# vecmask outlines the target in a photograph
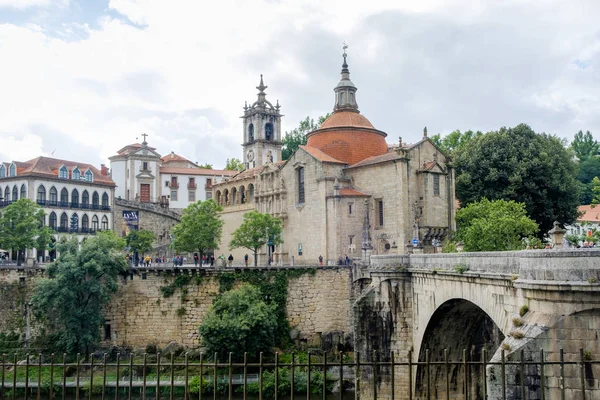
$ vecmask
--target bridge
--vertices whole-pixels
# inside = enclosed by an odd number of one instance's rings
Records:
[[[354,326],[356,349],[371,359],[393,351],[401,360],[411,356],[413,362],[425,361],[426,349],[431,349],[429,356],[431,363],[444,361],[444,348],[450,360],[462,359],[465,348],[468,361],[499,361],[504,352],[507,361],[532,361],[540,359],[540,350],[544,350],[546,361],[558,361],[562,351],[565,361],[578,361],[582,354],[600,354],[600,250],[592,249],[570,250],[537,250],[510,252],[467,253],[390,256],[372,256],[369,267],[355,267],[353,275],[359,294],[354,303]],[[526,376],[526,399],[543,399],[540,387],[545,388],[545,398],[555,398],[560,386],[580,378],[578,367],[548,368],[543,372],[533,363],[524,366],[522,372],[515,366],[507,367],[507,398],[520,399],[522,395],[519,385],[524,371]],[[465,385],[462,372],[453,365],[448,386],[440,363],[433,366],[429,375],[432,398],[446,398],[447,387],[451,398],[465,398],[465,390],[469,399],[484,399],[483,388],[478,379],[468,378]],[[407,382],[411,382],[417,395],[423,396],[425,375],[424,367],[420,366],[411,371],[413,376],[395,377],[396,393],[408,393]],[[487,399],[501,398],[501,376],[497,366],[487,366]],[[600,396],[598,370],[589,366],[586,377],[588,388],[594,388],[594,396]],[[581,390],[568,389],[567,398],[581,398]],[[390,382],[381,374],[381,395]],[[571,384],[566,387],[577,388],[581,386]],[[484,372],[470,371],[476,375]]]

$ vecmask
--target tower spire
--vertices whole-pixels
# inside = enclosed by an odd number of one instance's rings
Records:
[[[343,61],[341,73],[341,79],[337,86],[334,89],[336,100],[334,108],[334,112],[341,111],[348,111],[359,112],[355,96],[357,89],[356,87],[350,79],[350,72],[348,67],[346,50],[349,46],[343,41]]]

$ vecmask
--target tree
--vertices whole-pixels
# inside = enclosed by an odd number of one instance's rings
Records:
[[[149,230],[131,230],[125,239],[126,244],[135,255],[136,255],[135,260],[136,267],[138,264],[139,254],[143,254],[151,250],[155,240],[155,236],[153,232]]]
[[[600,202],[600,178],[598,177],[594,177],[591,183],[593,196],[591,203],[593,207],[597,206]]]
[[[577,179],[580,183],[580,204],[590,204],[593,197],[592,181],[596,176],[600,177],[600,157],[594,156],[579,163],[579,167],[577,175]]]
[[[126,270],[126,262],[122,252],[126,242],[111,231],[105,231],[87,239],[79,244],[76,238],[65,240],[57,245],[60,257],[46,269],[47,278],[37,280],[31,302],[35,313],[44,323],[50,332],[55,332],[57,349],[73,354],[79,352],[84,353],[87,357],[100,340],[100,330],[105,318],[105,310],[113,294],[117,291],[118,275]]]
[[[200,260],[207,251],[212,250],[218,247],[221,241],[223,222],[218,212],[223,210],[214,200],[210,199],[205,201],[198,201],[190,205],[183,210],[180,223],[173,228],[174,246],[175,250],[187,252],[198,252]]]
[[[226,163],[225,170],[236,171],[242,171],[244,168],[243,162],[236,158],[231,158],[233,159],[227,159]]]
[[[474,132],[470,130],[463,133],[462,134],[460,130],[456,130],[443,137],[439,134],[432,136],[431,139],[442,151],[449,155],[458,150],[462,147],[469,143],[473,139],[484,134],[480,131]]]
[[[456,194],[463,207],[486,198],[493,200],[503,199],[524,203],[528,215],[537,222],[540,228],[539,236],[542,236],[552,228],[554,220],[564,224],[570,224],[576,221],[579,202],[578,184],[575,179],[576,166],[570,151],[566,149],[563,141],[555,136],[535,133],[527,124],[521,124],[513,128],[502,128],[498,131],[487,133],[471,140],[469,146],[460,148],[455,154],[456,178]]]
[[[592,133],[588,131],[584,134],[581,130],[575,135],[571,146],[577,158],[582,162],[587,160],[599,154],[600,149],[600,145],[593,137]]]
[[[40,250],[45,250],[50,242],[51,238],[51,233],[50,228],[44,226],[43,223],[45,214],[42,208],[30,199],[22,198],[0,211],[0,248],[11,249],[18,251],[17,263],[20,267],[22,259],[22,253],[27,249],[36,248]]]
[[[231,290],[216,298],[203,319],[199,329],[202,345],[206,347],[209,354],[216,352],[220,354],[221,359],[230,352],[237,356],[242,356],[244,352],[248,352],[251,356],[255,356],[262,351],[269,351],[274,346],[276,339],[277,320],[275,312],[276,304],[267,305],[258,288],[248,284],[244,284],[239,289]]]
[[[199,168],[206,169],[213,169],[213,168],[212,164],[211,164],[205,163],[207,164],[197,164]]]
[[[319,117],[317,123],[311,118],[307,116],[304,120],[300,121],[298,128],[296,128],[290,131],[286,131],[282,141],[282,159],[285,160],[289,159],[299,146],[307,144],[307,134],[319,128],[330,115],[330,112],[325,115]]]
[[[253,252],[254,256],[254,266],[257,267],[257,259],[258,249],[267,244],[272,245],[278,245],[284,242],[281,237],[282,228],[282,224],[280,219],[276,217],[272,217],[268,214],[263,214],[256,211],[252,211],[245,214],[243,222],[233,233],[233,237],[229,245],[230,249],[242,247],[246,248]]]
[[[522,239],[538,233],[538,225],[527,215],[524,204],[513,201],[498,200],[492,201],[484,198],[480,201],[472,203],[456,212],[457,238],[463,241],[466,251],[498,251],[517,250],[523,248]]]

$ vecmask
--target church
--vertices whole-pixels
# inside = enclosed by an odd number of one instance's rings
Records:
[[[273,265],[314,265],[322,256],[324,264],[336,264],[347,258],[367,262],[371,254],[404,254],[410,252],[434,252],[454,227],[455,207],[454,172],[451,161],[427,136],[426,127],[421,141],[411,144],[388,145],[385,132],[378,130],[359,110],[356,94],[357,88],[350,78],[347,56],[344,51],[341,79],[335,88],[335,103],[333,112],[320,127],[307,135],[307,144],[301,147],[287,160],[282,160],[281,113],[278,101],[275,106],[266,99],[265,86],[261,75],[257,100],[244,106],[242,147],[245,170],[230,178],[213,185],[213,197],[223,208],[224,226],[221,247],[215,254],[233,254],[235,264],[240,264],[248,250],[241,248],[230,251],[228,247],[233,232],[241,223],[246,212],[254,210],[281,218],[283,225],[282,244],[263,248],[259,255],[259,265],[266,265],[271,255]]]

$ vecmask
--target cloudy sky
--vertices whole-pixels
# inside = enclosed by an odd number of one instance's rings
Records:
[[[307,115],[315,118],[331,110],[341,64],[341,42],[347,41],[351,76],[358,88],[357,99],[362,112],[376,127],[388,133],[388,143],[419,140],[426,125],[430,134],[469,129],[487,131],[524,122],[539,130],[570,139],[580,128],[600,135],[600,0],[585,0],[215,0],[0,0],[0,161],[25,160],[41,155],[102,164],[122,146],[136,141],[144,131],[149,134],[148,141],[162,154],[174,151],[194,161],[222,168],[229,157],[241,158],[241,120],[243,101],[254,102],[260,73],[264,74],[268,100],[281,103],[285,130],[293,129]]]

